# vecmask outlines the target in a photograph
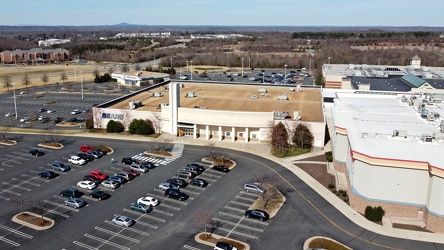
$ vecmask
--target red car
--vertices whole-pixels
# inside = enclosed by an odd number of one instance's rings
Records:
[[[122,171],[127,172],[129,173],[135,177],[141,174],[140,173],[139,171],[132,170],[134,169],[127,168],[123,168]]]
[[[89,146],[90,145],[84,145],[80,146],[80,151],[83,152],[88,152],[92,150],[94,150],[94,148]]]
[[[95,177],[101,180],[102,181],[108,179],[108,175],[104,173],[103,173],[99,170],[92,170],[90,173],[90,175]]]

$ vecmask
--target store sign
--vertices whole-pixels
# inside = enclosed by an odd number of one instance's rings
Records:
[[[123,120],[124,117],[123,114],[119,114],[107,113],[102,113],[102,118],[105,119],[112,119]]]

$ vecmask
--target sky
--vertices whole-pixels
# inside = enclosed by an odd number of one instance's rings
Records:
[[[444,0],[438,0],[299,0],[137,0],[14,0],[1,0],[2,13],[0,17],[0,25],[47,25],[51,26],[68,25],[78,26],[89,25],[111,25],[125,22],[131,24],[154,25],[203,25],[226,26],[404,26],[421,26],[444,27]]]

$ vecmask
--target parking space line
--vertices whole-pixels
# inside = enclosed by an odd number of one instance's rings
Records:
[[[6,197],[0,195],[0,198],[6,200],[10,200],[10,198]]]
[[[237,202],[232,200],[228,202],[231,203],[236,204],[241,206],[250,207],[250,204],[246,204],[241,202]]]
[[[245,209],[241,209],[228,206],[225,206],[225,208],[232,210],[240,211],[240,212],[244,213],[245,211]]]
[[[239,227],[255,231],[262,232],[265,230],[249,226],[244,225],[229,221],[225,220],[222,220],[218,218],[212,218],[215,219],[223,223],[236,226],[237,227]]]
[[[87,237],[98,241],[115,247],[125,250],[130,250],[130,248],[126,247],[123,246],[109,241],[110,240],[105,240],[101,238],[97,237],[93,235],[87,234],[83,235]]]
[[[0,168],[0,171],[4,171],[4,169],[2,168]]]
[[[17,188],[25,191],[30,191],[31,189],[26,188],[22,187],[18,184],[13,184],[6,182],[2,182],[2,184],[8,185],[11,186],[7,189]]]
[[[11,240],[8,239],[2,236],[0,236],[0,240],[10,244],[16,247],[20,246],[20,244]]]
[[[216,175],[211,173],[207,173],[208,170],[204,171],[200,176],[205,176],[217,178],[221,178],[222,175]]]
[[[256,201],[257,199],[258,198],[255,199],[238,196],[235,196],[235,198],[245,200],[252,202]]]
[[[150,234],[130,227],[127,228],[123,228],[126,230],[127,230],[141,234],[147,236]],[[106,220],[105,222],[109,224],[114,225],[114,226],[122,228],[122,227],[119,226],[115,224],[110,221]]]
[[[239,193],[251,196],[257,197],[260,195],[257,194],[244,191],[240,191]]]
[[[31,181],[35,179],[39,178],[41,177],[34,177],[26,181],[23,181],[17,178],[12,178],[12,180],[14,180],[18,181],[22,183],[24,183],[38,187],[39,186],[41,185],[30,182]]]
[[[34,179],[32,180],[37,180],[47,182],[48,182],[50,181],[44,178],[39,177],[41,176],[37,176],[37,177],[26,174],[21,174],[21,176],[32,178]],[[40,184],[34,184],[32,185],[36,185],[40,186]]]
[[[48,213],[52,213],[62,217],[67,218],[69,217],[69,215],[56,211],[53,209],[51,209],[47,208],[34,205],[33,207],[38,208],[36,209],[41,209],[48,212]]]
[[[14,194],[18,196],[22,194],[9,190],[9,188],[7,189],[3,189],[0,191],[1,193],[6,192],[12,194]]]
[[[160,207],[164,207],[169,208],[174,210],[178,210],[176,211],[180,210],[180,208],[169,205],[162,203],[158,206]]]
[[[64,205],[54,202],[46,200],[43,201],[49,204],[56,205],[54,206],[62,207],[69,210],[77,212],[79,211],[78,209],[74,208]]]
[[[199,195],[201,193],[193,191],[192,191],[188,189],[186,189],[186,192],[189,193],[196,195]]]
[[[120,234],[103,228],[99,227],[95,227],[96,230],[104,232],[112,235],[118,237],[131,241],[137,243],[141,242],[140,241],[127,236],[121,235]]]
[[[165,222],[165,220],[163,219],[158,218],[147,214],[143,214],[143,217],[149,218],[160,222]],[[139,215],[142,213],[138,212],[137,212],[130,209],[124,208],[123,210],[127,212]]]
[[[76,241],[73,242],[73,243],[81,247],[83,247],[87,249],[94,250],[98,249],[93,247],[92,247],[86,244]]]
[[[30,239],[31,239],[34,237],[30,235],[19,231],[15,229],[5,226],[0,224],[0,228],[2,228],[9,231],[24,237]]]
[[[222,212],[218,212],[219,214],[232,217],[235,218],[240,219],[245,216],[241,215],[235,215],[228,213]]]
[[[163,214],[169,216],[173,216],[173,214],[168,212],[163,211],[156,209],[155,209],[151,211],[151,213],[154,212],[154,213],[158,213]]]
[[[0,164],[3,166],[10,167],[11,168],[15,166],[7,164],[4,162],[3,162],[1,163]]]
[[[226,236],[227,238],[229,234],[234,234],[245,237],[253,239],[258,239],[258,237],[256,236],[251,235],[235,231],[234,230],[233,228],[232,230],[220,227],[218,227],[217,230],[219,230],[224,231],[230,233]]]
[[[182,246],[187,249],[194,250],[201,250],[201,249],[187,245]]]
[[[156,198],[160,200],[166,200],[181,204],[185,205],[188,203],[186,202],[173,199],[167,198],[164,196],[150,194],[147,196],[151,196]],[[188,198],[191,200],[194,198],[190,197]]]
[[[268,222],[265,222],[255,219],[246,218],[245,221],[248,221],[250,223],[254,223],[264,225],[266,225],[264,226],[268,225]]]
[[[136,224],[138,224],[149,227],[155,229],[159,228],[158,227],[150,224],[148,223],[142,222],[138,220],[135,221],[137,221]]]

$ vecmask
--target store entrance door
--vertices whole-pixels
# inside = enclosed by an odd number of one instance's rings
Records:
[[[179,136],[193,136],[194,134],[193,128],[183,127],[179,127]]]

